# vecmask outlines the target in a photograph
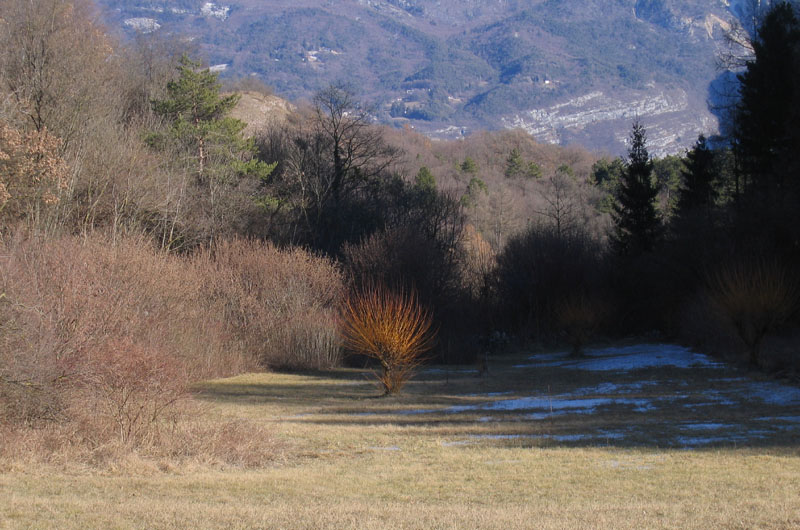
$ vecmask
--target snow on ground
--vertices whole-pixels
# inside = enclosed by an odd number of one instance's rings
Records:
[[[744,387],[748,398],[755,398],[769,404],[783,406],[800,405],[800,388],[791,387],[773,382],[751,382]]]
[[[622,431],[603,431],[557,435],[549,434],[521,434],[475,435],[470,438],[501,439],[535,438],[566,442],[588,441],[595,443],[611,440],[641,439],[655,432],[659,438],[650,441],[659,446],[695,448],[716,444],[748,444],[788,431],[800,431],[800,416],[793,414],[797,409],[779,410],[800,405],[800,389],[772,381],[756,381],[746,377],[731,376],[725,365],[681,346],[665,344],[644,344],[588,350],[584,358],[572,359],[566,351],[529,357],[531,363],[515,366],[520,369],[550,367],[601,372],[615,372],[616,376],[631,374],[638,370],[666,367],[685,370],[704,369],[719,370],[721,376],[709,378],[707,391],[675,392],[675,387],[686,388],[688,384],[679,380],[607,382],[581,388],[565,394],[504,397],[507,393],[472,394],[464,397],[485,398],[483,402],[436,409],[413,409],[398,412],[405,415],[428,414],[454,414],[477,412],[484,414],[476,421],[483,423],[494,421],[542,421],[556,416],[601,414],[610,407],[623,407],[626,413],[641,414],[641,420]],[[681,410],[686,411],[680,422],[655,428],[647,422],[652,412],[663,408],[670,411]],[[741,413],[754,405],[776,407],[776,415],[752,419]],[[458,445],[471,443],[464,440],[445,444]],[[743,417],[742,422],[730,421],[729,417]],[[726,417],[726,421],[717,421],[715,416]],[[698,421],[690,421],[696,415]],[[754,427],[753,421],[761,422]]]
[[[613,347],[588,350],[583,358],[570,358],[566,352],[530,357],[533,363],[517,365],[517,368],[545,367],[549,366],[594,371],[629,371],[669,366],[686,369],[693,367],[716,368],[723,368],[722,364],[712,360],[708,356],[693,352],[687,348],[668,344],[644,344],[621,347]]]
[[[691,424],[683,425],[682,428],[690,430],[717,430],[734,427],[732,424],[716,423],[695,423]]]

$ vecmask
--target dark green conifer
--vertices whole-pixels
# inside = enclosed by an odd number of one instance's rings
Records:
[[[717,196],[717,191],[715,186],[716,178],[716,173],[714,165],[714,153],[709,147],[704,136],[700,135],[693,149],[686,154],[686,167],[682,174],[683,182],[680,189],[676,215],[681,216],[692,211],[711,208],[715,203]]]
[[[622,176],[612,213],[614,224],[614,231],[611,237],[613,248],[621,255],[633,255],[653,250],[661,236],[662,228],[660,219],[656,211],[655,205],[658,189],[653,177],[653,165],[646,147],[646,130],[637,120],[633,125],[626,169]]]

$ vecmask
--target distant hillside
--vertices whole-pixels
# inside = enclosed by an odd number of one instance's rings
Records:
[[[293,100],[309,96],[332,81],[349,81],[361,91],[361,97],[377,104],[378,119],[400,125],[407,123],[434,137],[455,137],[478,129],[523,128],[543,141],[562,144],[575,143],[620,154],[632,120],[639,116],[646,126],[656,154],[672,153],[692,144],[698,133],[714,133],[718,123],[707,107],[709,84],[717,75],[714,55],[731,18],[743,8],[720,0],[316,0],[224,0],[224,4],[196,0],[99,0],[110,23],[131,32],[175,32],[197,38],[211,65],[217,65],[225,76],[257,76],[275,88],[277,95]]]

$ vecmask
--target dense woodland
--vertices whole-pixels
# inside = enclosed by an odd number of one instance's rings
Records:
[[[739,97],[728,111],[733,125],[729,138],[700,139],[686,155],[653,160],[647,151],[646,123],[633,123],[628,153],[619,158],[541,144],[519,131],[479,133],[459,142],[437,142],[411,131],[382,128],[352,86],[332,84],[286,117],[244,136],[245,123],[230,116],[242,96],[269,89],[251,81],[222,81],[198,62],[190,44],[143,35],[132,42],[118,42],[101,26],[88,2],[0,0],[0,408],[3,426],[77,425],[86,440],[141,441],[192,381],[264,368],[312,370],[368,361],[342,348],[341,313],[350,294],[381,290],[413,298],[438,331],[427,358],[446,363],[491,362],[491,356],[516,345],[567,346],[578,356],[589,342],[635,336],[686,342],[760,370],[797,375],[800,359],[794,351],[800,296],[800,184],[795,154],[800,150],[800,20],[790,4],[775,4],[743,45],[748,54],[739,73]]]

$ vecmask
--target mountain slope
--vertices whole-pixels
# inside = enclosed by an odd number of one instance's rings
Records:
[[[674,152],[692,144],[698,133],[714,133],[717,121],[707,109],[708,86],[715,76],[715,51],[733,14],[722,0],[346,0],[290,1],[229,0],[224,5],[195,0],[99,0],[110,22],[134,31],[178,32],[198,38],[211,64],[226,65],[225,75],[242,76],[257,75],[288,99],[304,98],[331,82],[346,81],[359,88],[361,98],[377,103],[377,115],[383,121],[409,124],[433,136],[458,135],[480,128],[522,127],[546,142],[577,143],[619,154],[635,116],[644,121],[656,153]]]

